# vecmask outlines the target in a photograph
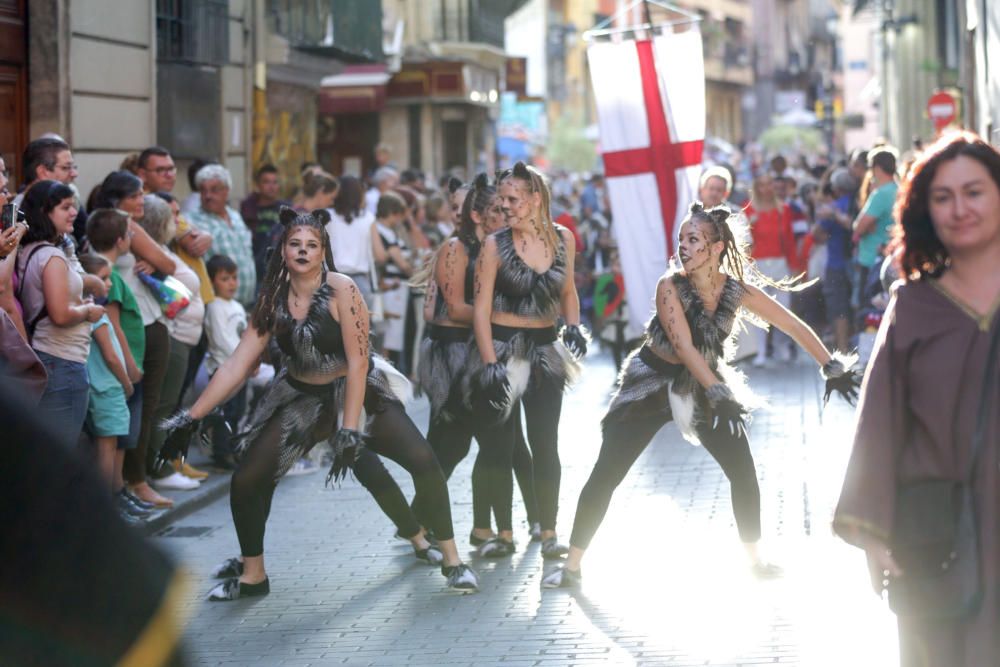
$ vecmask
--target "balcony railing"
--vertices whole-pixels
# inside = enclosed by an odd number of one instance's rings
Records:
[[[383,59],[382,44],[382,11],[380,2],[368,0],[267,0],[267,15],[270,31],[284,38],[294,47],[310,51],[324,52],[354,60],[379,61]]]

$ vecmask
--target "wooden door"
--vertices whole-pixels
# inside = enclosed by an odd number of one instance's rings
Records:
[[[339,114],[327,116],[329,128],[319,138],[319,161],[325,168],[338,177],[346,173],[365,178],[373,164],[373,150],[379,139],[379,115],[374,113],[362,113],[360,114]]]
[[[11,180],[9,187],[12,192],[23,180],[18,171],[20,167],[20,156],[28,140],[27,87],[27,52],[26,7],[25,0],[0,0],[0,153],[6,164]]]

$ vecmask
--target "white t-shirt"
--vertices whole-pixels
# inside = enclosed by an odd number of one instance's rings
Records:
[[[373,187],[368,189],[365,195],[367,212],[372,216],[376,216],[377,205],[382,193],[377,188]]]
[[[238,301],[218,297],[207,306],[204,325],[208,341],[208,354],[205,362],[207,373],[212,374],[234,353],[241,337],[247,328],[248,322],[246,311]]]
[[[361,212],[348,223],[333,209],[327,209],[331,215],[331,221],[326,226],[330,239],[336,271],[347,274],[368,274],[372,252],[371,247],[371,226],[374,222],[374,216],[366,211]]]

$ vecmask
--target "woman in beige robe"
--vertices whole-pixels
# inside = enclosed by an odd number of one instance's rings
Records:
[[[1000,154],[973,134],[961,133],[945,137],[926,152],[901,190],[895,211],[901,228],[901,275],[905,276],[886,312],[862,390],[854,447],[834,520],[834,530],[847,541],[866,550],[874,588],[879,592],[894,578],[906,576],[889,551],[898,484],[921,479],[963,479],[970,463],[971,444],[990,340],[1000,325],[996,316],[1000,302]],[[975,465],[973,489],[976,504],[982,568],[983,599],[977,611],[964,619],[931,621],[899,616],[900,658],[905,667],[1000,665],[1000,600],[997,593],[1000,564],[1000,486],[998,440],[1000,433],[1000,395],[995,377],[988,400],[990,407],[986,435]]]

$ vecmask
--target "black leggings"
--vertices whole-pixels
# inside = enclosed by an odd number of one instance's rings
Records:
[[[534,374],[521,400],[534,472],[534,490],[537,498],[538,518],[543,531],[555,530],[558,510],[558,500],[561,477],[561,465],[558,453],[558,430],[563,394],[562,384]],[[512,531],[513,454],[520,424],[513,415],[498,426],[476,430],[475,436],[480,447],[473,472],[473,486],[484,489],[494,513],[499,531]]]
[[[652,438],[668,420],[664,415],[655,415],[644,418],[607,424],[599,457],[591,474],[580,495],[570,545],[583,549],[588,548],[593,537],[605,516],[613,493]],[[721,466],[731,485],[731,497],[734,515],[741,540],[748,543],[759,541],[761,535],[760,514],[760,495],[754,463],[746,436],[734,437],[727,432],[711,430],[706,424],[698,429],[698,437],[705,448]]]
[[[474,430],[467,420],[449,422],[438,419],[431,422],[428,431],[427,439],[438,458],[446,479],[449,479],[455,468],[469,453]],[[512,468],[522,495],[529,525],[538,522],[538,509],[534,486],[533,460],[524,437],[521,416],[521,407],[519,403],[511,416],[515,421],[515,442],[512,457]],[[490,500],[483,485],[473,483],[473,526],[478,529],[491,530],[492,526]],[[422,516],[421,511],[415,500],[414,509],[418,517]]]
[[[451,512],[446,482],[432,450],[399,403],[386,402],[383,412],[373,412],[369,433],[368,452],[360,457],[355,474],[397,526],[404,537],[412,537],[420,531],[401,491],[375,454],[385,456],[399,464],[411,474],[422,507],[426,507],[428,524],[438,538],[444,540],[453,539]],[[247,558],[263,554],[263,539],[278,467],[281,438],[281,417],[276,414],[249,445],[238,468],[233,474],[230,494],[231,508],[242,555]],[[330,437],[329,426],[319,425],[309,439],[315,443]]]

